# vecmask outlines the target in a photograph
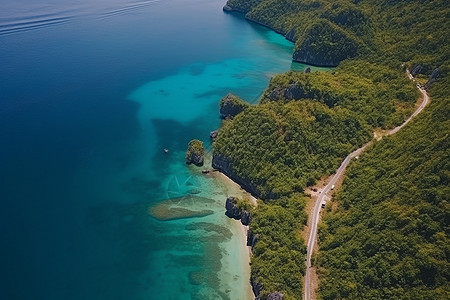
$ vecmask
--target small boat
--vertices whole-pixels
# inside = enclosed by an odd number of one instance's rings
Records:
[[[169,152],[169,151],[166,147],[164,150],[165,155],[166,154],[170,153]]]

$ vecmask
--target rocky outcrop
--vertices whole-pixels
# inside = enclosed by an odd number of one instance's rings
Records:
[[[189,164],[193,163],[194,164],[198,166],[202,166],[204,162],[204,147],[203,143],[199,140],[193,140],[189,142],[185,157],[186,159],[186,163]]]
[[[210,137],[211,139],[215,139],[218,135],[218,131],[216,130],[210,132]]]
[[[246,226],[249,225],[252,219],[251,213],[245,210],[243,210],[241,214],[241,223]]]
[[[275,292],[270,294],[269,294],[266,299],[267,300],[283,300],[284,298],[284,294],[283,294],[279,292]]]
[[[228,217],[233,218],[237,220],[240,220],[241,218],[242,211],[237,205],[237,199],[233,197],[228,197],[226,200],[225,209],[226,207],[226,213],[225,213]]]
[[[242,210],[238,205],[238,201],[239,200],[234,197],[227,197],[225,206],[226,210],[225,214],[229,217],[237,220],[241,220],[241,223],[246,226],[250,224],[252,218],[251,213],[246,210]]]
[[[232,119],[238,114],[244,110],[250,105],[238,97],[230,93],[220,100],[220,113],[222,118],[228,119]]]

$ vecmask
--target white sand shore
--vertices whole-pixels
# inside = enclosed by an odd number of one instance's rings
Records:
[[[230,178],[224,174],[218,171],[214,171],[210,173],[213,177],[217,179],[222,183],[223,183],[227,190],[229,194],[229,196],[234,196],[240,198],[245,198],[249,199],[252,203],[252,204],[256,206],[257,204],[257,199],[252,195],[243,189],[240,185],[235,182]]]
[[[243,275],[242,279],[246,281],[244,284],[248,284],[248,299],[254,299],[254,295],[250,283],[250,265],[251,247],[246,246],[248,226],[244,226],[238,221],[231,222],[236,226],[233,232],[237,232],[239,236],[236,237],[236,241],[239,245],[239,248],[243,249],[242,254],[240,259],[243,265],[248,266],[247,270],[241,273]],[[222,184],[226,192],[227,196],[232,196],[240,198],[246,198],[250,200],[253,205],[257,206],[257,199],[249,193],[243,189],[235,182],[224,174],[218,171],[214,171],[209,174],[217,180]]]

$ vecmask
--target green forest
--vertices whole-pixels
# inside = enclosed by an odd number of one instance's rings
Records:
[[[439,68],[439,75],[429,89],[431,105],[397,134],[374,143],[347,171],[347,176],[332,205],[328,205],[319,229],[319,250],[314,261],[319,273],[318,299],[448,299],[450,294],[448,257],[450,253],[448,236],[449,206],[449,110],[450,6],[445,0],[335,0],[229,0],[226,5],[245,15],[247,19],[269,27],[295,42],[293,60],[315,65],[337,66],[328,72],[290,72],[273,77],[257,105],[250,106],[232,120],[224,120],[218,137],[213,144],[213,153],[228,158],[235,174],[255,187],[257,195],[261,200],[249,229],[258,235],[251,262],[252,282],[257,282],[261,288],[259,295],[262,300],[275,291],[283,292],[285,299],[301,299],[306,248],[301,234],[307,218],[304,208],[307,200],[304,189],[335,170],[347,154],[373,138],[373,131],[392,128],[402,123],[413,111],[420,94],[412,81],[407,78],[406,69],[417,69],[416,81],[425,85],[434,69]]]
[[[286,299],[297,299],[301,294],[303,282],[300,277],[295,275],[304,274],[305,269],[304,256],[306,249],[305,242],[299,234],[300,231],[306,223],[307,216],[303,209],[307,199],[301,193],[295,193],[288,197],[282,197],[275,202],[260,202],[252,220],[251,229],[253,234],[257,234],[259,238],[255,245],[251,262],[252,276],[253,280],[261,284],[264,287],[259,296],[264,299],[272,292],[277,291],[283,291]]]
[[[357,161],[353,162],[347,173],[343,186],[336,199],[336,209],[329,206],[319,231],[320,243],[320,251],[316,262],[319,267],[320,279],[320,294],[323,299],[448,299],[450,288],[448,282],[450,275],[450,266],[448,259],[450,252],[450,245],[448,241],[449,226],[450,168],[450,119],[450,101],[448,96],[450,91],[450,82],[447,78],[429,92],[432,100],[429,107],[409,125],[393,136],[376,143]]]

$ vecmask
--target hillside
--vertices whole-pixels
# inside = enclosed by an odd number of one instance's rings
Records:
[[[321,282],[319,291],[323,299],[448,299],[450,288],[448,284],[450,273],[448,258],[450,251],[448,236],[449,231],[450,159],[450,119],[449,80],[447,79],[431,91],[432,104],[410,124],[395,135],[374,144],[347,172],[347,176],[336,199],[336,207],[329,207],[324,217],[324,222],[319,231],[320,249],[317,262]]]
[[[281,291],[286,299],[299,299],[302,295],[304,268],[298,266],[299,255],[304,261],[306,249],[298,246],[305,219],[303,190],[336,169],[347,154],[370,139],[373,131],[392,128],[400,124],[410,115],[419,96],[415,84],[406,77],[405,68],[412,70],[418,82],[424,85],[433,73],[433,84],[428,83],[432,103],[418,119],[400,131],[399,135],[376,143],[351,170],[331,211],[326,214],[319,234],[321,250],[317,257],[320,280],[319,297],[326,299],[439,299],[448,292],[448,198],[448,94],[450,6],[443,0],[413,0],[401,1],[383,0],[335,1],[313,0],[230,0],[227,7],[243,13],[247,19],[271,28],[295,42],[293,60],[321,66],[338,66],[328,72],[297,73],[291,72],[273,77],[258,105],[252,106],[236,116],[233,121],[225,121],[213,146],[216,166],[265,202],[256,210],[256,216],[249,229],[257,231],[264,249],[272,247],[281,251],[259,251],[257,242],[252,260],[252,283],[261,299],[270,299],[269,293]],[[292,224],[293,230],[287,230],[285,221],[274,230],[274,222],[282,222],[278,217],[286,214],[286,220],[293,220],[295,202],[285,199],[300,199],[296,206],[301,212]],[[280,260],[297,265],[287,274]],[[384,243],[389,236],[393,241]],[[283,246],[285,240],[293,241]]]
[[[381,62],[385,65],[401,62],[421,63],[424,67],[423,72],[430,73],[434,67],[441,65],[447,60],[450,46],[447,42],[450,38],[449,27],[449,4],[444,0],[413,0],[403,1],[381,0],[358,0],[354,1],[344,0],[327,1],[323,0],[228,0],[227,5],[232,8],[246,13],[246,18],[274,29],[296,43],[293,60],[319,66],[337,65],[344,59],[359,56],[364,56],[369,58],[373,61]]]

